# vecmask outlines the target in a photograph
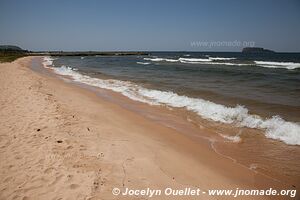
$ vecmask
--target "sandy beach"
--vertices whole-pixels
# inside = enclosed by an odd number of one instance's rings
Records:
[[[53,76],[44,75],[30,69],[31,61],[34,57],[25,57],[11,63],[0,64],[0,160],[0,199],[138,199],[150,199],[147,197],[112,195],[113,188],[118,188],[124,192],[126,188],[133,189],[159,189],[172,188],[176,189],[193,188],[198,188],[206,193],[196,197],[190,196],[156,196],[151,199],[232,199],[232,196],[210,196],[206,192],[210,189],[265,189],[272,188],[287,189],[292,188],[251,170],[215,153],[206,142],[199,143],[171,128],[146,118],[98,96],[92,92],[68,83]],[[290,197],[242,196],[234,199],[286,199]],[[203,129],[204,135],[207,130]]]

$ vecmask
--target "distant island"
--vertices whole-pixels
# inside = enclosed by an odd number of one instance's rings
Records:
[[[275,52],[271,50],[258,47],[245,47],[244,49],[243,47],[242,53],[275,53]]]

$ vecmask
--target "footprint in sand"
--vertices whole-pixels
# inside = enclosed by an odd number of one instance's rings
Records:
[[[68,175],[67,177],[67,181],[71,181],[73,179],[73,175]]]
[[[81,187],[77,184],[72,184],[68,187],[70,187],[70,189],[78,189],[76,188]]]
[[[99,186],[99,182],[98,181],[94,181],[93,185],[95,186],[93,186],[95,190],[97,190]]]
[[[48,174],[54,170],[54,168],[52,167],[47,168],[45,171],[44,169],[44,173]]]
[[[104,153],[102,152],[101,152],[97,154],[97,158],[100,159],[104,157]]]

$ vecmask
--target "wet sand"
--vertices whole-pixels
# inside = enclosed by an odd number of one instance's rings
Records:
[[[274,188],[287,189],[292,187],[287,184],[276,181],[252,170],[216,153],[213,149],[209,140],[201,139],[195,140],[180,131],[177,127],[171,127],[162,120],[151,120],[143,115],[109,100],[114,94],[110,94],[103,98],[107,91],[103,91],[102,97],[96,93],[66,82],[54,76],[36,72],[30,69],[31,62],[33,57],[26,57],[11,63],[0,64],[0,120],[1,124],[0,131],[1,136],[0,145],[0,199],[133,199],[127,196],[113,196],[111,190],[116,187],[120,188],[143,189],[149,187],[154,189],[196,187],[204,191],[211,189],[236,189]],[[203,194],[196,199],[232,199],[232,197],[226,197],[210,196]],[[198,132],[204,137],[214,130],[204,125]],[[152,199],[195,199],[195,197],[173,197],[159,196]],[[274,199],[274,197],[243,197],[239,199]],[[280,197],[275,198],[284,199],[288,197]]]
[[[221,155],[256,172],[263,174],[279,182],[299,187],[300,177],[300,146],[296,145],[288,145],[280,141],[267,138],[263,130],[238,127],[230,124],[223,124],[213,121],[205,120],[195,113],[182,108],[176,108],[162,105],[158,106],[150,106],[147,104],[132,100],[119,93],[73,81],[71,77],[55,74],[51,68],[41,66],[41,59],[34,59],[32,69],[48,76],[55,76],[67,82],[91,91],[96,94],[101,98],[118,105],[121,107],[134,112],[150,120],[176,130],[181,133],[200,143],[209,144],[210,148],[214,150],[217,154]],[[270,111],[268,107],[273,106],[272,104],[257,104],[257,102],[252,102],[255,109],[262,116],[269,117]],[[291,113],[287,107],[276,106],[276,110],[281,110],[287,114]],[[101,79],[115,79],[112,77],[108,77],[101,74],[94,77]],[[233,107],[236,105],[224,100],[221,104],[227,105],[228,103]],[[220,100],[221,96],[215,96],[216,101]],[[298,113],[294,109],[293,114]],[[156,90],[161,88],[152,88]],[[206,93],[202,94],[206,97]]]

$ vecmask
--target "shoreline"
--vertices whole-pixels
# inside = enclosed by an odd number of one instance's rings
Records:
[[[91,76],[92,81],[90,83],[89,78],[84,78],[81,74],[63,67],[63,74],[61,71],[56,71],[56,69],[61,69],[62,67],[52,67],[52,58],[46,57],[43,63],[43,67],[39,66],[38,69],[42,69],[52,76],[53,75],[70,83],[90,90],[101,98],[118,105],[126,109],[134,112],[155,122],[174,129],[196,141],[201,145],[204,143],[209,145],[216,153],[254,171],[265,175],[275,180],[279,180],[292,185],[298,185],[300,176],[300,163],[296,161],[300,159],[299,145],[288,145],[283,142],[266,137],[266,131],[260,130],[253,128],[243,127],[215,122],[211,120],[205,120],[196,113],[190,111],[184,108],[178,108],[163,104],[159,105],[153,105],[146,100],[147,103],[131,97],[135,94],[128,95],[119,90],[114,90],[122,83],[130,90],[130,85],[128,88],[126,82],[118,82],[118,79],[112,78],[112,82],[117,81],[115,88],[113,83],[107,90],[106,84],[111,84],[106,81],[111,79],[109,77],[95,76]],[[221,104],[225,109],[228,104]],[[255,117],[255,113],[253,113],[252,117]],[[104,79],[105,83],[101,83]],[[62,66],[64,63],[60,63]]]
[[[1,146],[1,159],[8,157],[7,162],[1,164],[0,178],[5,181],[0,184],[1,198],[9,199],[16,195],[26,197],[39,197],[44,196],[56,198],[60,197],[97,199],[98,198],[112,199],[116,198],[110,193],[113,187],[127,188],[166,187],[182,188],[187,185],[196,186],[203,190],[214,188],[276,188],[286,189],[292,187],[274,181],[260,174],[239,165],[226,158],[219,156],[204,142],[200,144],[175,129],[163,125],[111,102],[90,91],[51,76],[34,72],[30,68],[32,57],[26,57],[11,63],[0,64],[1,90],[3,94],[1,98],[1,122],[6,125],[1,128],[2,135]],[[264,199],[267,197],[251,197],[249,199]],[[209,196],[200,196],[205,200]],[[209,131],[204,128],[203,133]],[[157,197],[157,199],[164,199],[164,197]]]

